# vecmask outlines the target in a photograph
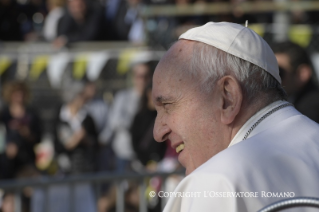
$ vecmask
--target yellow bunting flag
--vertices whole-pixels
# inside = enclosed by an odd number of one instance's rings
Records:
[[[0,76],[11,66],[12,62],[10,58],[5,56],[1,57],[0,58]]]
[[[249,24],[248,27],[249,28],[256,32],[259,36],[263,37],[265,32],[265,26],[262,24]]]
[[[135,49],[125,49],[119,56],[119,60],[117,66],[117,72],[119,75],[123,75],[127,73],[128,72],[130,68],[130,64],[132,59],[134,56],[138,51]]]
[[[305,48],[306,47],[309,45],[311,38],[312,34],[312,30],[310,26],[306,25],[294,25],[290,27],[288,34],[289,38],[292,42],[296,43]]]
[[[46,55],[40,55],[35,57],[31,66],[30,75],[31,79],[35,80],[38,79],[41,74],[46,68],[48,64],[49,57]]]
[[[73,70],[73,77],[78,80],[82,79],[84,76],[86,72],[87,64],[87,60],[88,60],[87,56],[82,54],[77,56],[76,57],[74,61]]]

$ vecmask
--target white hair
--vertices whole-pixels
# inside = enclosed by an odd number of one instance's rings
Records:
[[[286,94],[281,85],[275,78],[263,69],[249,62],[218,49],[203,43],[197,42],[194,45],[193,54],[190,71],[191,76],[199,79],[201,85],[201,89],[205,92],[209,92],[213,89],[216,82],[225,75],[233,75],[240,83],[244,93],[248,101],[252,100],[258,93],[262,92],[268,95],[269,100],[273,100],[286,99]]]

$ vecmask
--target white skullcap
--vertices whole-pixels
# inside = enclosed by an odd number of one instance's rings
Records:
[[[208,22],[208,23],[202,26],[193,28],[189,30],[180,36],[179,39],[184,39],[188,40],[197,41],[213,46],[230,54],[252,63],[260,67],[266,71],[270,74],[281,84],[281,79],[279,75],[279,70],[277,61],[275,56],[273,52],[265,40],[252,30],[248,28],[238,24],[223,22],[216,23],[212,22]]]

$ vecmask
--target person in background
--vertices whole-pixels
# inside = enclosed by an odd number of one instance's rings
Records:
[[[43,35],[46,41],[52,41],[57,37],[58,31],[58,24],[60,19],[64,14],[64,12],[65,0],[48,0],[47,3],[47,7],[49,11],[49,12],[45,19],[43,29]]]
[[[69,43],[75,42],[86,41],[92,41],[97,40],[101,38],[101,29],[103,18],[103,11],[101,7],[102,6],[95,2],[90,2],[86,0],[69,0],[67,6],[67,11],[62,17],[59,22],[58,29],[58,37],[53,41],[53,45],[58,48],[62,47]]]
[[[139,9],[140,9],[142,5],[142,1],[140,0],[118,0],[120,1],[118,11],[113,23],[118,37],[118,40],[127,40],[136,43],[141,43],[145,41],[145,38],[143,21],[139,16]]]
[[[316,82],[316,76],[313,67],[312,63],[308,54],[302,47],[294,43],[288,41],[273,45],[273,50],[277,59],[280,70],[280,74],[282,79],[282,83],[288,95],[288,100],[293,103],[296,109],[311,119],[319,123],[319,91],[318,86]]]
[[[85,100],[83,94],[83,88],[82,84],[73,84],[65,93],[65,98],[66,102],[59,111],[56,123],[55,142],[55,146],[58,163],[61,169],[61,173],[64,174],[76,175],[88,173],[95,173],[97,169],[99,149],[97,136],[97,132],[94,121],[88,112],[84,109]],[[63,198],[75,202],[75,211],[81,212],[96,211],[96,206],[94,196],[93,188],[89,183],[84,182],[74,184],[74,195]],[[66,196],[67,193],[72,191],[69,185],[63,185],[60,191],[62,196]]]
[[[114,154],[110,146],[110,145],[104,143],[103,137],[102,133],[103,129],[108,129],[107,120],[110,112],[110,108],[107,102],[97,96],[98,89],[95,82],[87,82],[84,87],[82,92],[84,100],[84,108],[87,112],[92,118],[94,122],[98,136],[99,146],[100,146],[99,150],[98,163],[98,171],[110,171],[114,169]]]
[[[141,100],[140,108],[138,112],[135,116],[130,130],[132,137],[132,142],[134,150],[138,160],[143,166],[144,170],[152,171],[156,171],[157,167],[157,163],[162,160],[164,156],[166,151],[166,147],[167,147],[165,143],[157,143],[153,137],[153,131],[155,120],[157,113],[154,106],[153,102],[151,98],[152,89],[152,85],[150,83],[145,90]]]
[[[142,63],[134,65],[132,69],[133,75],[133,86],[134,87],[119,91],[115,96],[113,104],[111,110],[108,122],[108,127],[104,129],[100,137],[104,139],[104,143],[111,141],[112,148],[116,156],[116,168],[118,172],[122,172],[128,169],[130,163],[134,157],[134,152],[131,141],[130,127],[131,127],[135,115],[136,115],[141,97],[146,86],[151,80],[151,73],[150,69],[147,64]]]
[[[105,21],[106,26],[105,26],[109,31],[109,33],[107,33],[107,40],[115,41],[116,40],[120,40],[120,39],[116,31],[116,26],[117,28],[115,21],[117,17],[119,9],[121,6],[122,0],[108,0],[106,1],[105,2],[105,13],[104,11],[105,19],[106,23]]]
[[[100,133],[104,127],[105,127],[108,113],[109,106],[107,104],[103,99],[97,97],[97,87],[96,83],[92,82],[87,82],[84,87],[82,93],[84,100],[84,107],[88,112],[93,119],[98,133]]]
[[[15,200],[14,194],[10,192],[7,192],[3,194],[0,208],[0,212],[12,212],[16,211],[15,209],[14,198]]]
[[[140,105],[139,109],[133,120],[130,130],[132,137],[132,143],[133,147],[136,157],[132,164],[132,169],[139,173],[162,171],[160,168],[167,149],[167,143],[157,143],[153,137],[153,133],[154,125],[157,113],[156,111],[151,97],[152,93],[152,85],[150,82],[147,86],[141,98]],[[157,191],[158,192],[161,187],[161,179],[155,176],[150,178],[147,183],[148,189]],[[153,212],[160,211],[161,201],[156,199],[152,204],[149,199],[148,211]],[[137,189],[134,195],[138,195]]]
[[[35,155],[34,148],[36,144],[40,142],[42,135],[42,127],[41,122],[35,110],[27,104],[30,94],[28,87],[24,82],[14,81],[6,84],[3,91],[3,94],[6,105],[0,110],[0,122],[3,123],[6,129],[6,138],[5,151],[1,154],[0,169],[0,178],[3,179],[14,178],[20,170],[29,165],[34,166],[35,162]]]

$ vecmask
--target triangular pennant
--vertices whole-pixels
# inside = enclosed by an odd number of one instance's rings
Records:
[[[48,63],[48,66],[47,71],[49,80],[52,87],[56,88],[60,88],[61,84],[61,79],[66,68],[68,63],[69,63],[71,58],[69,54],[67,53],[58,53],[60,54],[53,55],[50,59]]]
[[[74,60],[73,73],[73,77],[78,80],[82,79],[84,76],[86,71],[88,58],[87,57],[86,55],[80,54],[81,55],[77,55]]]
[[[11,66],[12,62],[12,60],[7,56],[3,56],[1,57],[0,58],[0,76]]]
[[[249,24],[248,27],[249,28],[256,32],[259,36],[263,37],[265,32],[265,26],[262,24]]]
[[[87,76],[90,81],[95,81],[99,76],[104,67],[110,56],[107,52],[97,52],[89,55],[88,59],[87,70]]]
[[[306,25],[294,25],[290,27],[288,34],[289,38],[292,42],[296,43],[305,48],[306,47],[309,45],[311,38],[312,34],[312,30],[310,26]]]
[[[130,69],[131,61],[134,56],[138,51],[139,50],[133,49],[127,49],[123,51],[122,51],[119,56],[119,60],[117,66],[117,72],[119,75],[123,75],[127,73]]]
[[[46,55],[40,55],[35,57],[31,66],[30,75],[30,77],[34,80],[38,79],[42,72],[44,71],[48,64],[49,57]]]

